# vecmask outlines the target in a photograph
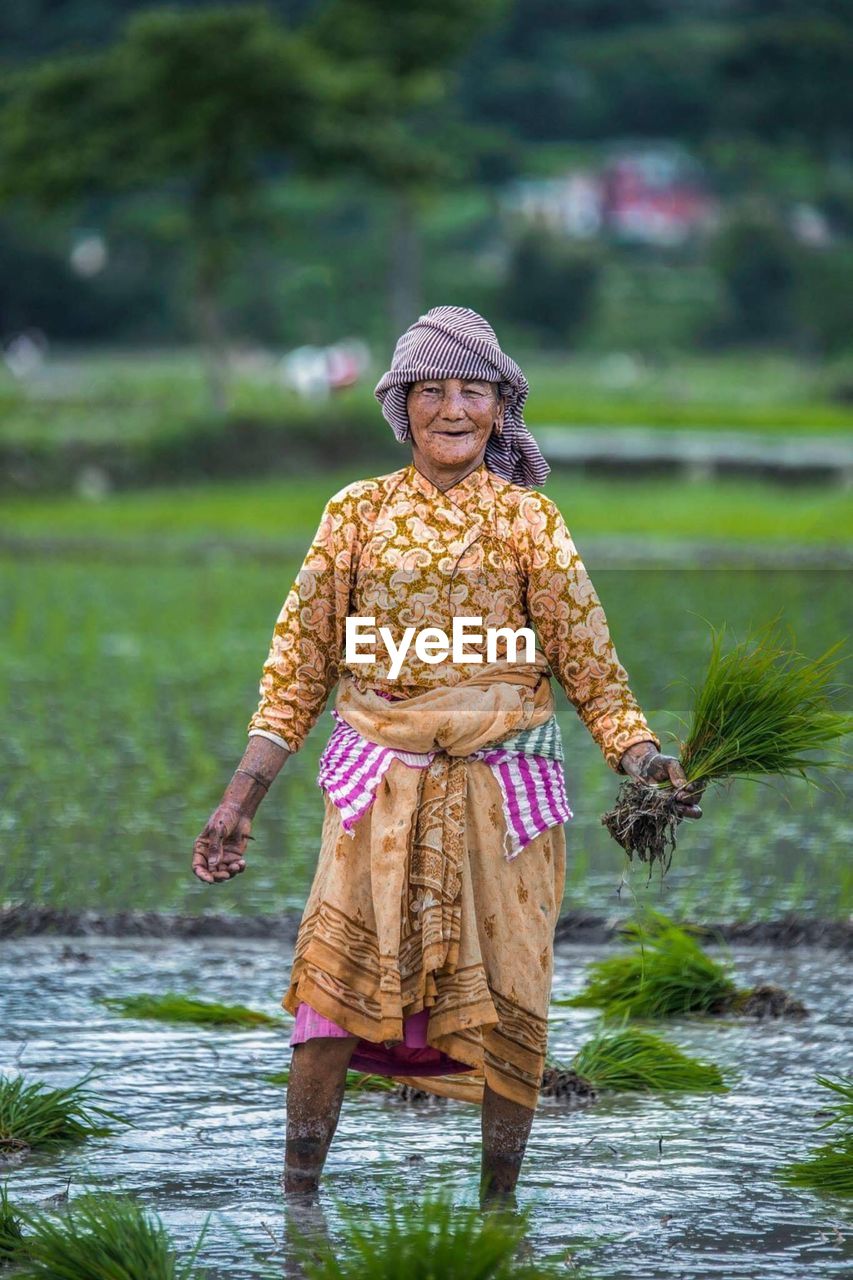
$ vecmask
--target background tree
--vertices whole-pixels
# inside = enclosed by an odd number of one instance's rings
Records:
[[[215,9],[186,14],[152,12],[133,18],[121,40],[104,52],[52,62],[18,74],[0,120],[0,196],[25,198],[49,209],[85,202],[102,193],[120,194],[161,184],[167,186],[183,210],[186,242],[191,254],[195,320],[205,354],[213,408],[221,414],[227,408],[227,357],[219,294],[239,236],[253,217],[271,166],[296,165],[316,143],[317,122],[324,111],[333,110],[342,85],[309,39],[280,25],[265,8]]]
[[[849,159],[853,142],[853,30],[850,5],[844,0],[822,0],[806,7],[785,1],[739,26],[736,39],[719,65],[721,91],[715,110],[716,124],[730,133],[760,136],[775,143],[804,142],[826,157],[838,155]]]
[[[600,279],[600,261],[595,245],[577,246],[540,228],[525,232],[514,242],[506,280],[503,287],[502,307],[506,315],[541,341],[558,341],[563,347],[569,343],[588,316],[593,306]]]
[[[502,13],[504,0],[433,0],[428,4],[401,5],[395,0],[332,0],[321,9],[310,27],[319,45],[352,68],[357,67],[373,89],[367,110],[340,119],[336,138],[328,141],[337,161],[354,168],[386,192],[390,207],[388,316],[391,332],[396,333],[411,323],[421,307],[421,256],[418,207],[425,197],[463,177],[471,141],[453,104],[460,60],[476,36]]]
[[[790,337],[794,324],[792,304],[801,254],[791,235],[771,209],[760,206],[743,209],[722,228],[712,243],[710,257],[723,283],[729,312],[726,326],[729,337],[737,341],[760,344]]]

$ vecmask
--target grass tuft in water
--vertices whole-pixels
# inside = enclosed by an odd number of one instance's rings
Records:
[[[50,1088],[41,1082],[26,1083],[23,1077],[0,1077],[0,1153],[10,1155],[34,1149],[52,1149],[62,1143],[83,1141],[90,1138],[111,1135],[115,1130],[103,1121],[127,1124],[126,1118],[92,1103],[87,1086],[90,1074],[77,1083],[63,1088]]]
[[[831,1111],[830,1116],[818,1129],[824,1129],[837,1123],[845,1133],[853,1134],[853,1077],[840,1076],[836,1081],[826,1076],[818,1075],[816,1079],[818,1084],[833,1091],[841,1098],[841,1102]]]
[[[728,1087],[718,1066],[691,1058],[675,1046],[650,1032],[634,1028],[624,1028],[616,1032],[601,1031],[585,1044],[572,1060],[571,1067],[598,1089],[657,1092],[673,1090],[684,1092],[726,1091]]]
[[[12,1262],[20,1257],[23,1243],[22,1221],[9,1201],[7,1187],[3,1186],[0,1190],[0,1265]]]
[[[777,619],[724,651],[725,626],[711,630],[711,654],[702,686],[694,691],[693,708],[686,739],[680,745],[679,755],[688,781],[699,788],[737,778],[755,779],[769,775],[797,776],[813,785],[819,785],[814,773],[834,767],[849,767],[846,755],[827,756],[826,751],[853,731],[853,716],[835,710],[833,700],[844,688],[832,682],[842,660],[840,641],[813,660],[783,643]],[[614,808],[602,816],[602,822],[630,858],[661,866],[661,875],[668,870],[675,847],[679,819],[670,784],[643,784],[630,779],[621,785]]]
[[[853,1133],[833,1142],[814,1148],[805,1160],[791,1163],[780,1171],[781,1178],[788,1185],[811,1190],[829,1195],[853,1196]]]
[[[290,1071],[288,1068],[278,1072],[266,1075],[263,1078],[267,1083],[278,1086],[283,1085],[289,1085]]]
[[[127,997],[103,998],[100,1003],[127,1018],[153,1019],[168,1022],[220,1026],[268,1026],[283,1027],[283,1019],[240,1005],[228,1005],[189,998],[175,993],[168,993],[162,996],[143,994]]]
[[[388,1077],[370,1073],[361,1073],[351,1070],[347,1072],[345,1083],[345,1091],[350,1092],[375,1091],[380,1092],[395,1092],[399,1087],[398,1082]],[[263,1077],[267,1082],[276,1085],[289,1085],[290,1069],[285,1070]]]
[[[608,957],[589,966],[587,987],[577,995],[552,1001],[559,1006],[600,1008],[605,1017],[667,1018],[696,1012],[717,1013],[729,1007],[739,991],[725,967],[707,955],[684,927],[679,927],[659,913],[649,911],[647,923],[628,921],[623,930],[639,944],[639,949],[630,954]]]
[[[566,1274],[565,1260],[560,1270],[554,1260],[523,1258],[527,1220],[525,1213],[504,1214],[496,1211],[490,1214],[469,1206],[453,1206],[444,1194],[421,1201],[403,1200],[397,1203],[389,1196],[384,1214],[365,1218],[348,1207],[341,1207],[343,1226],[341,1239],[334,1245],[312,1243],[298,1248],[307,1280],[418,1280],[539,1280]]]
[[[388,1077],[372,1073],[362,1073],[348,1070],[345,1085],[345,1089],[349,1092],[393,1092],[398,1090],[400,1086],[398,1082]]]
[[[830,1118],[818,1127],[819,1131],[838,1124],[840,1129],[833,1141],[812,1149],[806,1159],[785,1165],[778,1172],[779,1179],[789,1185],[837,1196],[853,1196],[853,1077],[841,1077],[835,1081],[820,1075],[815,1078],[820,1085],[833,1091],[841,1098],[841,1102],[830,1114]]]
[[[16,1271],[16,1280],[110,1280],[189,1280],[200,1275],[195,1269],[195,1261],[206,1227],[202,1231],[190,1256],[180,1260],[166,1230],[158,1216],[145,1211],[132,1200],[103,1195],[86,1195],[78,1198],[60,1219],[40,1214],[26,1214],[26,1251],[21,1271]]]

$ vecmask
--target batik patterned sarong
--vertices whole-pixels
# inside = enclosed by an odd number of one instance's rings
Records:
[[[504,857],[505,818],[500,788],[489,765],[470,756],[481,747],[546,722],[554,711],[546,660],[539,654],[535,664],[488,663],[476,678],[450,689],[433,689],[416,698],[389,704],[372,691],[362,692],[345,677],[336,699],[339,713],[371,742],[436,752],[430,765],[415,770],[394,759],[378,784],[372,805],[348,835],[334,801],[327,794],[319,862],[298,934],[290,986],[282,1003],[294,1014],[301,1001],[358,1037],[374,1042],[402,1041],[404,1017],[429,1009],[428,1044],[474,1069],[469,1077],[425,1078],[422,1087],[464,1098],[477,1097],[485,1081],[500,1094],[528,1106],[535,1106],[547,1045],[547,1015],[552,973],[553,935],[565,882],[565,836],[560,823],[536,835],[511,862]]]

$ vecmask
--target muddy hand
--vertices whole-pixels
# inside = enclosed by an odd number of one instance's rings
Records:
[[[651,783],[668,783],[674,788],[674,798],[679,818],[701,819],[702,811],[698,803],[705,789],[700,783],[690,783],[679,760],[675,757],[663,754],[649,744],[650,749],[644,754],[628,749],[622,759],[622,766],[625,772],[639,781]]]
[[[222,804],[215,811],[194,843],[193,850],[192,869],[197,878],[208,884],[222,883],[241,873],[246,867],[245,853],[251,830],[251,820],[240,812],[235,804]]]

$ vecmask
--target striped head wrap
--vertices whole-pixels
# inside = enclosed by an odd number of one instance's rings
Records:
[[[410,426],[406,406],[407,391],[410,383],[431,378],[474,378],[499,384],[500,394],[505,399],[504,421],[501,435],[492,432],[486,446],[484,460],[487,468],[510,482],[529,487],[542,485],[551,470],[525,423],[522,412],[528,392],[528,382],[517,364],[501,350],[495,332],[485,319],[473,310],[455,306],[438,306],[425,313],[403,333],[396,344],[390,368],[378,382],[374,392],[399,442],[410,437]]]

